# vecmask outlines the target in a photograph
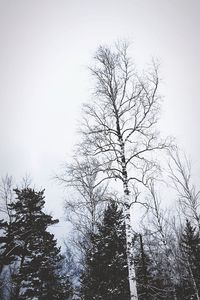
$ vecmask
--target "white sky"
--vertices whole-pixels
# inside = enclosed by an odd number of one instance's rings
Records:
[[[161,128],[164,133],[173,135],[194,161],[196,174],[200,177],[200,150],[199,127],[200,99],[199,93],[200,85],[200,37],[199,33],[200,23],[200,0],[72,0],[0,0],[0,117],[0,175],[3,176],[7,173],[14,176],[18,182],[27,172],[31,175],[36,186],[46,188],[46,198],[48,211],[54,211],[55,217],[60,217],[62,213],[62,203],[64,195],[56,183],[51,180],[54,173],[59,170],[61,164],[69,158],[72,152],[72,148],[77,138],[76,131],[77,122],[80,117],[80,107],[90,96],[91,85],[87,65],[92,62],[92,57],[98,45],[104,43],[111,44],[121,38],[127,38],[133,42],[131,54],[138,66],[143,66],[150,61],[152,56],[156,57],[160,60],[163,83],[162,90],[164,98]],[[63,222],[59,226],[64,227]]]

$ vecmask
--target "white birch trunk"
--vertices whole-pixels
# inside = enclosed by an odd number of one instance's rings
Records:
[[[121,135],[119,135],[120,146],[121,150],[121,156],[122,170],[123,178],[124,198],[124,212],[125,218],[126,238],[126,248],[127,258],[128,272],[129,284],[130,296],[130,300],[138,300],[136,281],[136,276],[134,260],[134,255],[132,239],[132,228],[131,224],[130,205],[131,201],[130,200],[130,192],[128,186],[128,177],[126,167],[126,161],[125,154],[124,143],[121,137]]]
[[[130,300],[138,300],[137,290],[136,281],[136,277],[134,261],[134,255],[132,239],[132,232],[131,225],[130,212],[129,195],[126,195],[125,193],[124,202],[125,202],[124,205],[125,220],[126,234],[126,250],[127,256],[128,274],[129,282],[130,296]]]

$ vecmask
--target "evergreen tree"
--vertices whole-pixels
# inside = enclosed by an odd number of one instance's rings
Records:
[[[11,224],[4,220],[0,220],[0,299],[5,300],[3,299],[8,299],[6,295],[9,295],[11,290],[12,290],[12,284],[11,275],[13,271],[14,267],[14,263],[17,259],[17,255],[20,253],[20,249],[18,245],[16,244],[13,236],[11,232]]]
[[[128,273],[126,251],[125,231],[124,218],[121,210],[119,210],[115,202],[111,202],[108,206],[104,213],[104,217],[102,223],[98,225],[98,233],[91,235],[91,247],[88,251],[86,258],[86,268],[82,278],[82,286],[81,290],[83,299],[88,300],[96,299],[109,300],[126,300],[130,299],[129,290]]]
[[[135,254],[135,258],[134,256],[136,270],[137,284],[138,296],[139,300],[158,300],[165,299],[169,300],[174,299],[172,286],[171,286],[167,268],[166,266],[165,257],[162,252],[151,244],[148,244],[147,248],[147,242],[140,233],[134,241]]]
[[[13,221],[10,227],[10,236],[12,236],[14,248],[18,250],[17,256],[18,260],[18,269],[13,277],[14,287],[14,292],[11,298],[14,300],[31,299],[45,300],[54,299],[66,299],[70,291],[69,282],[60,275],[58,271],[59,265],[62,260],[62,256],[60,254],[60,250],[56,245],[56,241],[53,235],[47,231],[48,226],[58,223],[58,220],[53,220],[51,216],[42,211],[45,203],[44,198],[44,191],[37,192],[30,188],[25,188],[21,190],[16,189],[17,198],[15,202],[10,205]]]
[[[10,258],[7,262],[5,259],[5,253],[8,242],[7,231],[8,224],[3,220],[4,219],[0,220],[0,234],[1,232],[0,237],[0,275],[2,271],[4,265],[10,262]]]
[[[140,300],[147,300],[154,299],[154,292],[153,287],[154,285],[152,273],[152,262],[149,255],[148,254],[146,250],[145,252],[144,245],[142,236],[140,233],[139,238],[139,246],[137,250],[137,255],[136,253],[135,260],[136,272],[137,282],[138,296]]]
[[[182,235],[181,242],[180,246],[182,254],[181,261],[182,259],[182,264],[184,265],[187,272],[187,276],[182,278],[182,283],[183,281],[185,299],[200,299],[200,239],[199,232],[191,224],[187,219],[186,221],[186,226],[184,231]]]
[[[19,244],[18,246],[12,233],[12,225],[6,221],[2,219],[1,221],[0,219],[0,234],[1,232],[0,239],[0,275],[4,267],[5,266],[10,265],[12,262],[16,260],[16,256],[19,252],[20,245]]]
[[[5,252],[7,241],[6,232],[7,226],[7,222],[3,221],[5,220],[0,220],[0,299],[3,299],[4,292],[5,280],[4,276],[3,271],[4,266],[9,263],[9,260],[6,261],[5,258]]]

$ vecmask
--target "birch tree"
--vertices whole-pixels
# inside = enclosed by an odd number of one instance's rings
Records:
[[[177,147],[173,152],[170,152],[171,162],[169,163],[170,173],[170,178],[172,179],[173,185],[177,193],[180,207],[182,212],[184,216],[190,220],[196,225],[197,225],[200,231],[200,190],[196,188],[195,184],[192,181],[191,163],[186,156],[181,155],[181,154]]]
[[[85,260],[86,254],[91,245],[90,236],[95,233],[97,229],[97,224],[103,216],[104,207],[110,196],[108,193],[107,184],[101,185],[101,180],[99,177],[99,162],[94,158],[85,157],[81,158],[78,154],[75,154],[72,162],[64,165],[64,172],[56,177],[70,192],[65,200],[65,217],[67,222],[71,223],[72,227],[71,233],[67,238],[68,243],[67,250],[68,253],[73,252],[73,258],[76,263],[76,272],[74,273],[77,281],[80,271],[85,269]]]
[[[158,120],[160,108],[160,97],[158,93],[159,80],[158,67],[153,61],[151,68],[145,73],[139,74],[133,64],[128,54],[128,44],[123,42],[116,44],[114,49],[104,46],[99,47],[94,58],[95,64],[90,69],[95,81],[94,96],[92,101],[84,105],[84,114],[83,121],[81,125],[82,141],[79,146],[78,151],[79,154],[96,157],[100,164],[100,169],[102,176],[102,181],[107,180],[114,179],[121,182],[123,187],[123,203],[126,227],[126,243],[127,259],[129,274],[130,298],[132,300],[138,299],[136,284],[135,268],[133,258],[132,236],[131,221],[130,214],[132,205],[136,200],[131,194],[131,184],[139,184],[146,185],[148,181],[152,177],[157,165],[156,159],[153,159],[154,151],[163,149],[168,145],[168,141],[160,139],[155,127]]]
[[[1,178],[0,187],[0,214],[4,219],[10,223],[12,222],[10,209],[9,208],[9,204],[13,202],[14,198],[13,189],[14,184],[13,182],[13,178],[10,176],[6,175],[4,178]]]
[[[161,204],[161,200],[156,190],[155,183],[151,182],[149,185],[150,198],[148,204],[149,202],[149,216],[150,224],[148,224],[148,230],[152,225],[151,232],[151,239],[156,246],[156,250],[152,251],[154,256],[154,262],[159,258],[159,254],[162,255],[162,263],[164,274],[164,281],[169,283],[162,290],[162,292],[168,295],[171,294],[172,299],[177,300],[176,287],[178,286],[177,277],[177,251],[176,238],[177,238],[175,233],[176,229],[176,224],[174,224],[174,221],[170,214],[170,210],[162,208]]]
[[[80,231],[81,227],[85,233],[94,233],[97,222],[100,216],[101,210],[99,208],[106,197],[105,195],[107,187],[106,185],[102,186],[99,185],[98,177],[99,169],[99,165],[97,159],[90,159],[85,156],[83,160],[75,156],[73,162],[65,166],[65,171],[63,175],[58,177],[59,181],[63,183],[66,187],[71,187],[75,193],[75,196],[72,197],[65,200],[66,215],[67,220],[73,224],[75,230]]]

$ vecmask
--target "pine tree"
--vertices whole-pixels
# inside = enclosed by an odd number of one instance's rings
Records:
[[[175,299],[173,293],[173,289],[170,278],[169,273],[169,268],[166,264],[166,259],[165,254],[161,251],[160,247],[156,247],[154,238],[147,241],[145,237],[140,234],[135,237],[134,246],[135,256],[134,258],[136,270],[138,296],[139,300],[159,300],[163,299],[170,300]],[[149,235],[147,238],[149,239]]]
[[[0,234],[1,232],[0,241],[0,275],[4,267],[5,266],[10,265],[12,262],[16,260],[16,256],[19,252],[20,245],[17,245],[17,244],[11,231],[11,224],[4,220],[0,220]]]
[[[54,236],[47,231],[48,226],[58,223],[58,220],[53,220],[51,216],[43,212],[43,208],[45,203],[44,198],[44,191],[37,192],[30,188],[25,188],[21,190],[17,189],[15,190],[17,197],[16,201],[10,205],[13,221],[10,227],[10,236],[12,236],[14,248],[18,250],[17,256],[18,260],[18,267],[17,271],[13,277],[14,287],[14,292],[11,298],[14,300],[31,299],[38,299],[42,300],[57,299],[61,300],[66,298],[70,291],[69,282],[62,277],[58,272],[59,265],[62,259],[59,248],[57,248]]]
[[[6,262],[5,254],[8,241],[7,233],[7,229],[8,225],[7,222],[2,219],[1,221],[0,219],[0,234],[1,232],[0,239],[0,275],[2,271],[4,265],[9,263],[10,261],[10,259],[9,258]]]
[[[14,267],[14,264],[17,259],[17,255],[18,255],[20,250],[18,246],[15,242],[14,238],[11,232],[11,224],[4,220],[0,220],[0,299],[5,300],[3,299],[8,299],[6,295],[9,295],[11,290],[12,290],[12,284],[11,275],[13,271]]]
[[[3,299],[5,283],[5,279],[4,277],[3,270],[4,266],[8,264],[10,261],[10,259],[5,259],[5,251],[7,243],[7,239],[8,241],[6,234],[7,224],[8,223],[3,220],[0,220],[0,299]]]
[[[82,278],[82,295],[85,300],[99,299],[106,300],[126,300],[130,299],[129,291],[128,272],[126,252],[125,231],[124,219],[123,217],[122,210],[119,210],[115,202],[111,202],[108,206],[104,213],[104,217],[102,223],[98,227],[98,233],[91,235],[91,247],[88,251],[86,259],[86,268]]]
[[[187,271],[187,278],[183,279],[185,287],[184,286],[185,292],[185,299],[200,299],[200,238],[199,233],[196,229],[196,228],[191,225],[190,221],[186,220],[186,226],[184,231],[182,235],[180,247],[181,248],[182,256],[181,258],[184,265]]]
[[[154,294],[153,285],[154,287],[153,277],[151,273],[152,271],[152,263],[150,257],[147,252],[146,250],[145,252],[144,246],[143,239],[141,234],[139,234],[139,246],[137,250],[137,254],[135,257],[136,274],[137,278],[137,282],[138,296],[140,300],[147,300],[154,299]]]

